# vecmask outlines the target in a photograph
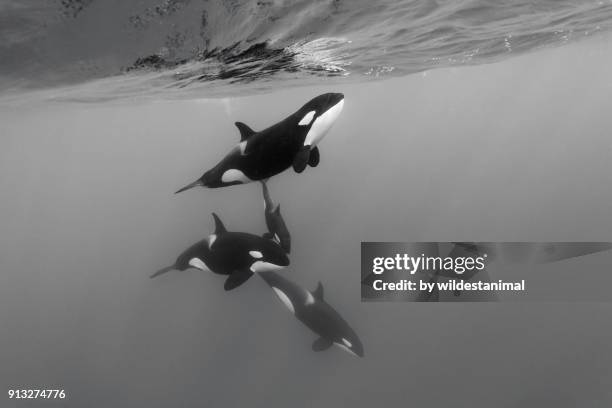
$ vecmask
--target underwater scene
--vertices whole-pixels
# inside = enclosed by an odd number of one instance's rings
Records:
[[[558,247],[543,246],[547,256],[535,279],[557,282],[548,298],[504,302],[450,294],[450,304],[420,293],[412,302],[370,302],[362,296],[361,242],[454,242],[453,250],[494,250],[480,242],[612,242],[612,117],[609,113],[612,97],[612,1],[386,0],[382,1],[6,0],[0,2],[0,363],[1,407],[392,407],[603,407],[612,404],[611,286],[609,245],[589,245],[577,252],[554,253]],[[63,389],[65,398],[21,398],[16,390]]]

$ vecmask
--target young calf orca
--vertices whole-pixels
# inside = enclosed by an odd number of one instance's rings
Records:
[[[320,161],[319,151],[317,145],[330,129],[342,110],[344,102],[344,95],[340,93],[327,93],[316,97],[307,103],[292,115],[270,127],[259,132],[253,130],[245,124],[240,122],[235,123],[241,135],[241,140],[216,166],[204,173],[202,177],[177,191],[179,193],[197,186],[216,188],[262,180],[280,173],[292,166],[297,173],[301,173],[307,166],[316,167]]]
[[[261,182],[264,200],[265,218],[266,224],[269,232],[265,233],[264,237],[277,241],[284,250],[288,253],[290,253],[291,245],[291,239],[290,235],[280,211],[280,204],[275,206],[270,197],[266,182],[262,180]]]
[[[323,287],[320,282],[315,290],[311,292],[305,289],[274,272],[263,272],[259,274],[284,304],[298,319],[319,336],[312,346],[313,351],[323,351],[335,344],[346,351],[356,356],[363,357],[364,353],[362,344],[354,331],[342,317],[324,300]]]
[[[205,271],[209,270],[215,273],[230,276],[225,280],[224,290],[230,290],[239,286],[251,277],[254,272],[261,272],[277,270],[289,265],[289,260],[284,250],[275,242],[269,239],[242,232],[228,232],[217,215],[212,213],[215,223],[215,233],[193,245],[182,253],[173,265],[161,269],[150,277],[154,278],[172,270],[178,270],[183,271],[192,267]]]

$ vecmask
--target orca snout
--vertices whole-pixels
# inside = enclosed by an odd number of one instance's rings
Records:
[[[265,252],[267,261],[283,267],[289,266],[290,262],[289,256],[285,251],[280,245],[280,244],[274,241],[268,241],[266,244],[266,248]]]
[[[284,268],[290,265],[290,260],[286,253],[279,247],[280,252],[274,252],[273,256],[269,256],[266,262],[267,270],[279,270]]]
[[[269,257],[268,262],[270,264],[278,266],[280,270],[281,269],[290,265],[290,261],[289,258],[285,252],[279,247],[280,252],[275,251],[274,256]]]
[[[344,102],[344,94],[340,93],[327,93],[323,94],[316,98],[319,102],[319,109],[323,112],[338,106],[341,108]]]
[[[281,243],[279,244],[288,255],[291,251],[291,239],[288,235],[282,238],[281,239]]]
[[[344,100],[344,94],[340,93],[329,93],[328,96],[328,103],[331,105],[335,105],[339,102],[343,100]]]
[[[278,264],[283,267],[289,266],[290,262],[289,258],[286,253],[282,253],[281,255],[280,253],[280,260]]]
[[[336,343],[339,347],[351,354],[358,357],[364,357],[365,354],[362,343],[356,335],[348,336],[348,338],[342,338],[338,341]]]
[[[365,354],[364,351],[363,347],[359,339],[356,338],[355,340],[355,344],[353,345],[352,350],[357,356],[363,358]]]

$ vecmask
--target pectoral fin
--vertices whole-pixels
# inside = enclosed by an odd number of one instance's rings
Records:
[[[243,270],[239,271],[236,271],[229,276],[226,280],[223,288],[227,291],[231,290],[241,285],[249,279],[253,274],[250,270]]]
[[[319,163],[320,159],[320,155],[319,150],[317,146],[315,146],[312,150],[311,148],[308,164],[312,167],[316,167]]]
[[[313,342],[312,346],[312,350],[316,352],[327,350],[329,348],[334,344],[331,340],[321,337],[319,338]]]
[[[301,148],[294,159],[293,164],[293,168],[296,173],[302,173],[308,164],[311,150],[311,146],[307,145]]]

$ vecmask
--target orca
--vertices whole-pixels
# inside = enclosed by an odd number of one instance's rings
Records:
[[[308,102],[297,111],[283,120],[259,132],[255,131],[242,122],[235,122],[241,137],[240,141],[218,164],[206,172],[197,180],[176,191],[176,194],[198,186],[213,188],[217,188],[267,179],[284,171],[292,166],[297,173],[301,173],[307,166],[316,167],[321,159],[317,145],[328,132],[343,109],[344,95],[340,93],[327,93],[318,96]]]
[[[264,234],[264,237],[277,241],[286,253],[290,253],[291,247],[291,239],[290,235],[280,211],[280,204],[275,206],[270,197],[266,182],[261,180],[264,203],[265,219],[268,230],[268,232]]]
[[[355,356],[364,357],[363,345],[353,329],[348,324],[324,299],[323,287],[320,282],[315,290],[311,292],[274,272],[262,272],[258,274],[270,286],[281,301],[295,316],[299,320],[319,336],[312,345],[313,352],[323,351],[335,345]]]
[[[241,285],[256,272],[279,270],[289,265],[290,261],[284,250],[275,242],[266,238],[243,232],[228,232],[219,217],[214,212],[215,232],[208,237],[196,243],[183,252],[173,265],[161,269],[150,276],[153,278],[173,270],[183,271],[192,267],[198,269],[228,276],[223,286],[226,291],[231,290]]]

